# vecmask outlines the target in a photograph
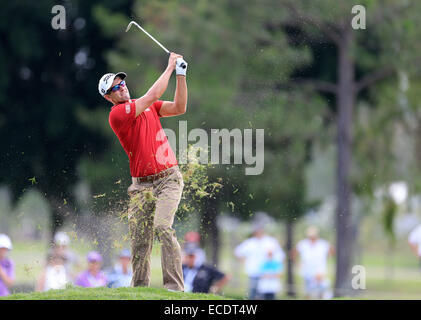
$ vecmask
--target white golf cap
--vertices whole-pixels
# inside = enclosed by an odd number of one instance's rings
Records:
[[[8,250],[12,250],[12,243],[10,239],[7,235],[3,234],[0,234],[0,248],[7,248]]]
[[[54,240],[55,244],[60,245],[68,245],[70,243],[70,239],[68,235],[64,232],[57,232],[54,237]]]
[[[103,75],[99,81],[98,86],[99,93],[103,96],[105,95],[107,91],[111,88],[113,82],[116,76],[118,76],[122,79],[123,79],[127,76],[126,73],[122,72],[119,72],[115,74],[113,73],[108,73]]]

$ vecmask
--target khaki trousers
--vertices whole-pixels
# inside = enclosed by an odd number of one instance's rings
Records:
[[[136,178],[132,178],[133,182],[128,189],[128,193],[130,197],[130,202],[128,212],[129,228],[132,251],[132,263],[133,271],[132,286],[150,286],[150,276],[151,252],[155,234],[161,242],[161,263],[163,275],[163,284],[165,288],[178,291],[184,291],[184,286],[180,246],[175,235],[175,231],[172,227],[174,219],[181,197],[184,185],[183,178],[178,166],[165,170],[171,172],[167,176],[159,178],[153,181],[143,182],[138,182]]]

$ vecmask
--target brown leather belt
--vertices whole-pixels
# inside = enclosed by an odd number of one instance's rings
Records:
[[[163,178],[170,175],[176,171],[177,169],[178,171],[178,166],[174,166],[172,167],[167,169],[160,172],[156,174],[143,177],[132,177],[132,181],[134,184],[138,184],[144,182],[152,182],[159,179]]]

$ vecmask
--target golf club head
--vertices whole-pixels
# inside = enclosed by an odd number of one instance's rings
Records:
[[[136,22],[132,21],[128,24],[128,25],[126,29],[126,32],[128,32],[133,24]]]
[[[138,24],[134,21],[131,21],[128,25],[126,29],[126,32],[128,32],[132,26],[133,25],[134,25],[140,29],[142,31],[149,37],[157,44],[167,53],[170,54],[170,51],[167,49],[153,37],[145,30]]]

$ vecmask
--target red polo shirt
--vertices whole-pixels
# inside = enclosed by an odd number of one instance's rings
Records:
[[[141,177],[155,174],[168,168],[178,164],[176,159],[161,125],[159,111],[162,105],[163,101],[158,101],[153,104],[136,117],[136,113],[135,100],[131,98],[128,102],[113,106],[109,115],[109,121],[110,125],[120,142],[129,158],[131,177]]]

